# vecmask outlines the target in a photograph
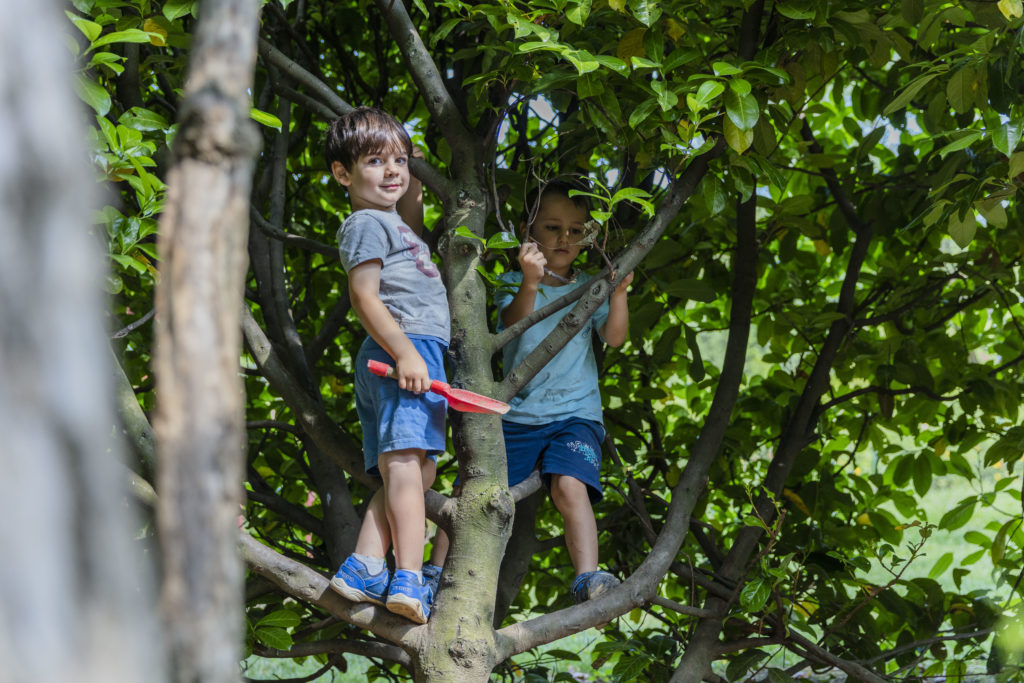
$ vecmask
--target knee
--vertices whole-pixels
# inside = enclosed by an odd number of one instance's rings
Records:
[[[583,503],[589,504],[589,499],[587,493],[587,485],[574,477],[556,474],[551,476],[550,491],[553,500],[558,508],[561,509],[566,506],[574,506]]]
[[[414,482],[418,484],[426,479],[427,474],[423,470],[423,456],[417,457],[413,454],[395,452],[381,457],[378,466],[385,484]],[[433,478],[433,471],[430,475],[431,483]]]

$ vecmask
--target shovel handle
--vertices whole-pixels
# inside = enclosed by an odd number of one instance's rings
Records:
[[[396,376],[394,367],[383,362],[372,360],[368,360],[368,368],[371,373],[382,377],[386,377],[394,379]]]

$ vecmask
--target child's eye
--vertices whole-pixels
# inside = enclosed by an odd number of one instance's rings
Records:
[[[571,228],[570,233],[574,236],[578,236],[582,235],[584,231],[583,230],[582,228],[574,227],[575,228]]]
[[[400,156],[395,159],[396,164],[403,165],[407,163],[407,157],[404,156]]]
[[[367,163],[371,165],[376,165],[382,163],[382,159],[378,157],[371,157],[367,159]]]

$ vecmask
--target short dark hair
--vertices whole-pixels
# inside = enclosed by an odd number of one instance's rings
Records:
[[[585,195],[571,195],[570,191],[590,192],[592,188],[589,182],[584,178],[579,177],[568,179],[556,179],[542,182],[528,192],[521,217],[521,222],[529,227],[540,206],[540,200],[546,195],[551,194],[569,198],[576,206],[585,210],[588,215],[592,205],[589,197]]]
[[[335,119],[329,126],[325,147],[325,159],[328,170],[332,170],[333,162],[339,161],[347,170],[351,170],[353,163],[364,155],[384,152],[394,148],[403,150],[406,154],[411,155],[413,148],[411,139],[402,125],[391,115],[379,109],[371,107],[359,107]]]

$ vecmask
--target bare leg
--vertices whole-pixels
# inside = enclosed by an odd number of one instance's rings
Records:
[[[360,530],[354,552],[359,554],[377,558],[384,558],[391,543],[391,533],[385,509],[385,500],[384,489],[380,488],[374,494],[367,508]]]
[[[424,485],[425,481],[424,464],[425,455],[423,449],[408,449],[380,454],[378,465],[384,481],[384,506],[392,534],[396,568],[417,571],[421,571],[425,541]]]
[[[586,484],[571,476],[552,474],[550,493],[556,507],[563,516],[566,543],[575,571],[577,575],[598,569],[598,543],[596,522],[589,499]]]
[[[439,527],[432,541],[432,548],[429,563],[442,568],[450,548],[450,540],[445,531]],[[460,486],[454,486],[452,493],[453,497],[458,495],[460,491]]]

